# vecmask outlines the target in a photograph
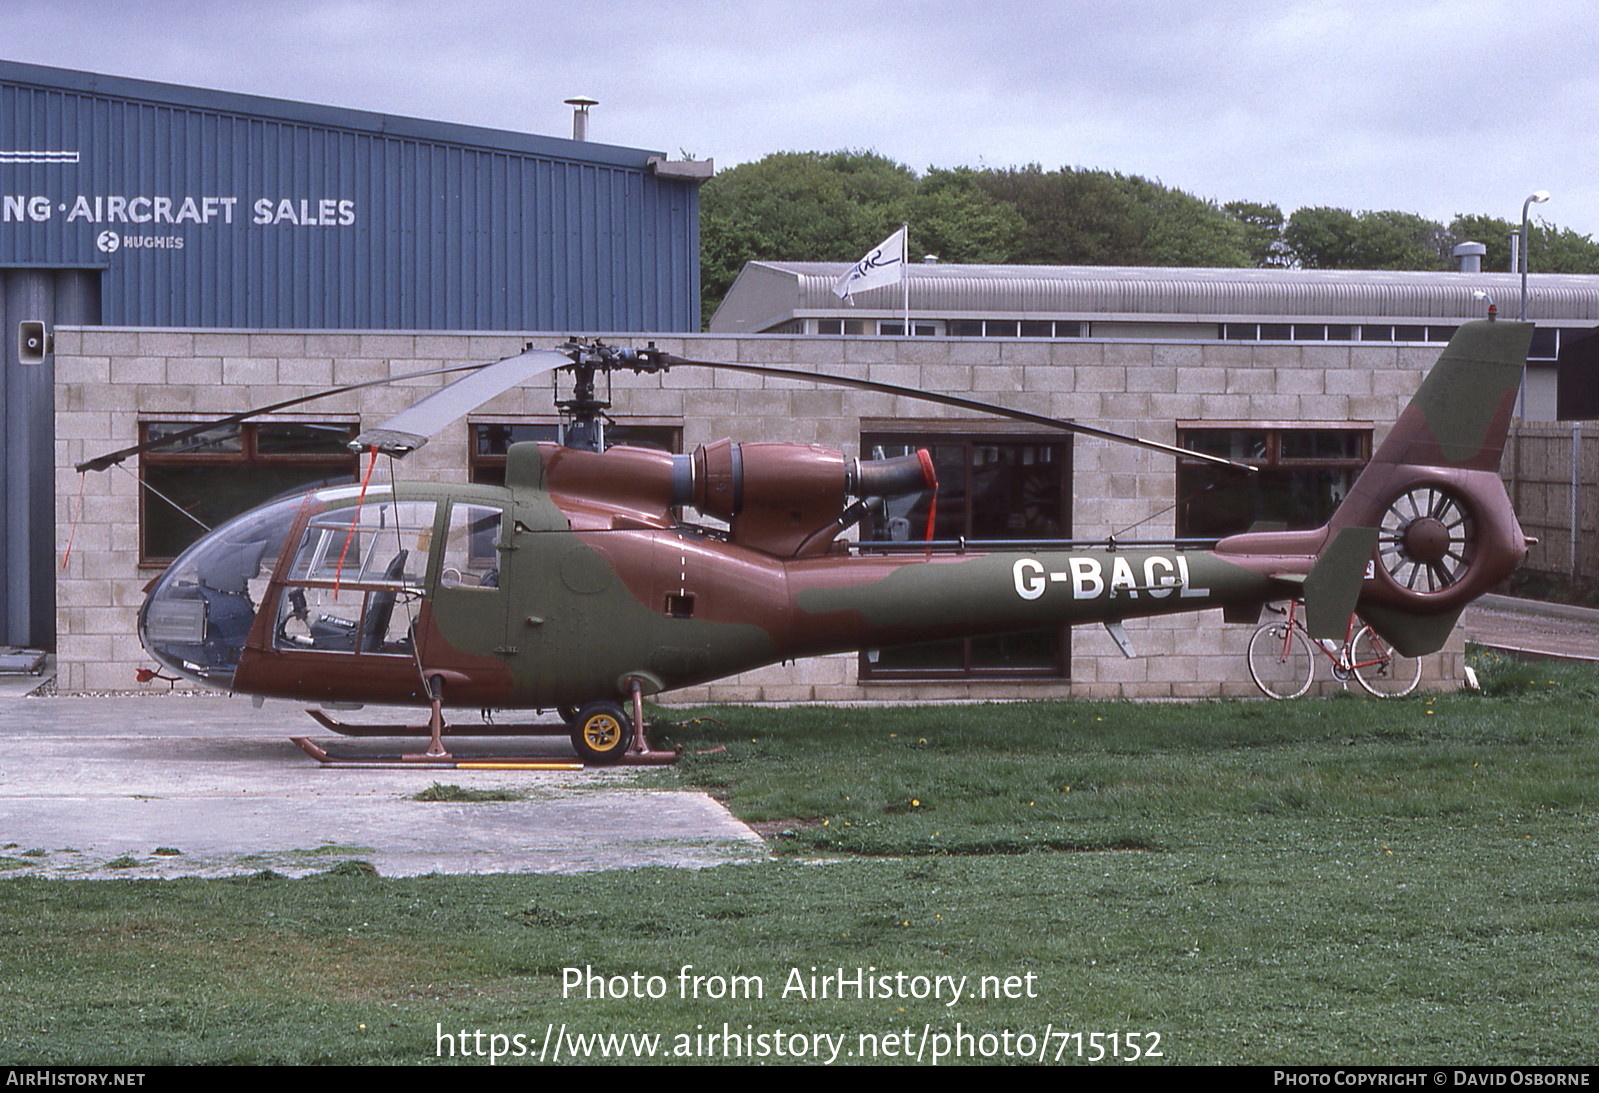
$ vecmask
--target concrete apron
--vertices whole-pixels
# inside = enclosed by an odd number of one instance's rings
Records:
[[[94,878],[238,875],[267,869],[298,877],[352,860],[368,862],[385,876],[514,872],[575,872],[654,865],[696,867],[765,858],[762,840],[705,794],[641,789],[639,771],[330,770],[321,768],[288,741],[291,734],[328,738],[294,703],[270,702],[257,711],[244,699],[175,695],[139,697],[0,698],[0,875]],[[511,802],[427,803],[408,799],[437,782],[477,789],[514,789],[526,798]],[[457,751],[507,749],[570,758],[570,741],[556,738],[461,742]],[[395,740],[351,742],[394,752]]]

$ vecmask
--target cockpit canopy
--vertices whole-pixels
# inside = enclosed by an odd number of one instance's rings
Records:
[[[497,549],[504,506],[469,499],[447,504],[428,498],[396,498],[389,487],[374,488],[364,496],[354,486],[321,489],[286,497],[243,515],[199,540],[151,585],[139,621],[140,639],[153,658],[182,677],[215,688],[229,689],[263,609],[273,617],[271,631],[257,637],[263,648],[285,653],[325,652],[413,657],[418,608],[434,561],[435,545],[442,543],[438,581],[446,587],[487,590],[498,587]],[[275,574],[283,584],[270,591]]]
[[[183,553],[152,585],[139,616],[139,636],[146,649],[166,667],[191,680],[214,687],[228,687],[255,618],[255,611],[299,512],[313,494],[294,495],[250,511],[205,536]]]

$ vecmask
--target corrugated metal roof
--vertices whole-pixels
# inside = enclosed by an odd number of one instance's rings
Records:
[[[912,312],[947,317],[1023,314],[1063,318],[1128,316],[1218,320],[1275,318],[1308,320],[1382,318],[1396,320],[1458,319],[1482,314],[1483,306],[1473,291],[1486,291],[1506,315],[1519,308],[1520,280],[1515,274],[1442,272],[919,264],[906,266]],[[902,304],[898,285],[859,295],[853,308],[837,299],[832,286],[850,267],[849,263],[751,262],[730,291],[710,329],[763,329],[791,315],[895,313]],[[1599,276],[1532,273],[1528,279],[1534,319],[1599,320]],[[740,317],[755,319],[760,325],[729,326]]]
[[[0,81],[42,89],[78,92],[94,97],[181,108],[237,118],[270,119],[328,129],[345,129],[353,132],[526,153],[546,158],[644,169],[648,157],[662,153],[582,141],[231,92],[0,60]]]

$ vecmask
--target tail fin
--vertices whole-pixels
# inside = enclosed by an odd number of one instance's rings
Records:
[[[1378,538],[1373,572],[1361,594],[1359,611],[1400,652],[1417,656],[1440,648],[1465,605],[1513,572],[1526,554],[1526,542],[1497,473],[1532,334],[1531,323],[1480,321],[1461,326],[1328,525],[1333,534],[1344,528],[1377,528]]]
[[[1461,325],[1374,456],[1367,474],[1388,464],[1497,472],[1532,336],[1533,324],[1507,321],[1479,321]]]

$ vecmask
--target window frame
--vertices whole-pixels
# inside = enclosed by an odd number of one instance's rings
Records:
[[[1260,468],[1263,476],[1285,476],[1300,472],[1342,472],[1348,476],[1345,490],[1368,464],[1374,450],[1374,423],[1367,421],[1261,421],[1225,420],[1217,421],[1177,421],[1176,446],[1186,448],[1192,434],[1204,432],[1260,433],[1264,439],[1262,453],[1233,455]],[[1223,481],[1225,476],[1236,475],[1240,487],[1256,476],[1179,457],[1176,464],[1174,528],[1178,538],[1217,538],[1250,530],[1247,526],[1224,530],[1196,530],[1189,520],[1189,503],[1201,494],[1207,476],[1213,481]],[[1291,434],[1334,433],[1356,438],[1357,456],[1285,456],[1283,439]],[[1287,520],[1287,530],[1310,530],[1322,523]],[[1256,512],[1252,524],[1263,519],[1263,514]]]
[[[947,419],[927,421],[862,419],[859,453],[864,460],[876,446],[920,448],[961,445],[968,483],[974,467],[973,454],[978,447],[1002,445],[1034,445],[1051,448],[1061,469],[1058,538],[1070,538],[1072,523],[1074,448],[1072,435],[985,426],[966,429]],[[857,679],[862,683],[896,684],[914,682],[985,681],[1019,682],[1040,681],[1065,682],[1071,679],[1071,626],[1041,628],[1038,632],[1049,631],[1055,644],[1053,662],[1046,666],[1008,668],[973,664],[976,644],[1009,635],[948,639],[961,644],[961,668],[884,668],[873,660],[874,650],[863,650],[857,657]],[[966,536],[971,538],[975,515],[973,491],[962,482],[962,524]],[[869,522],[862,525],[863,544],[871,530]],[[1037,537],[1023,533],[1016,538]]]
[[[360,425],[346,418],[333,419],[297,418],[289,419],[268,418],[215,427],[219,430],[238,429],[239,450],[152,450],[141,453],[139,467],[138,566],[149,568],[163,568],[207,532],[200,525],[172,512],[168,501],[156,495],[148,471],[169,468],[200,471],[206,468],[304,468],[306,489],[334,480],[352,482],[359,481],[360,456],[353,451],[261,452],[261,431],[284,427],[311,427],[345,431],[346,439],[354,440]],[[194,528],[195,532],[174,554],[166,555],[151,550],[152,504],[169,513],[172,519]],[[140,443],[149,441],[154,430],[183,429],[209,423],[211,419],[189,419],[161,416],[138,421]],[[222,515],[213,514],[212,529],[272,498],[263,497],[241,501],[237,506],[222,504]],[[308,473],[317,469],[327,472],[319,475]],[[274,497],[297,487],[291,485]]]

